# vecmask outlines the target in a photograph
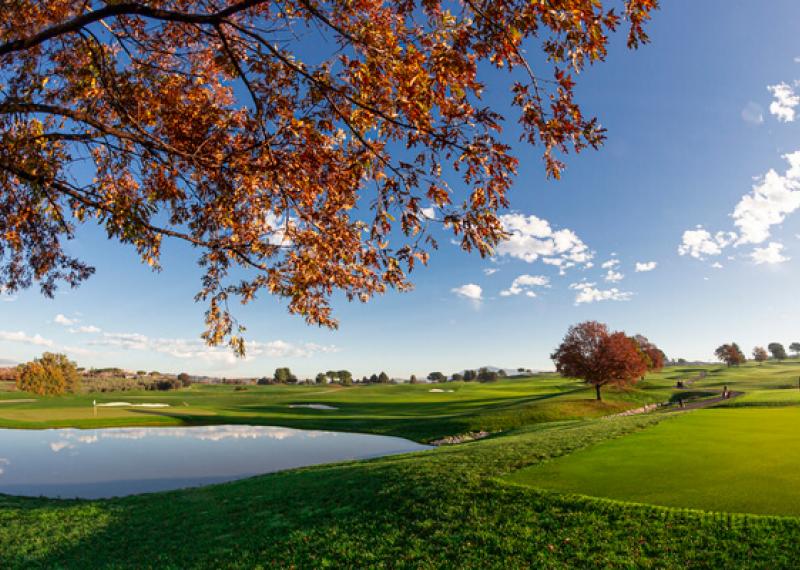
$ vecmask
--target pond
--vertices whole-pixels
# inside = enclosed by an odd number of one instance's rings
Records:
[[[240,425],[222,425],[201,427],[77,429],[27,430],[0,429],[0,493],[16,495],[95,499],[208,485],[293,468],[348,460],[369,458],[429,449],[429,447],[402,438],[362,434],[292,429],[280,427]]]

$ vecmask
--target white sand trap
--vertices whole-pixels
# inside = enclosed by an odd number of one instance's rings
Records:
[[[169,407],[169,404],[161,403],[141,403],[135,404],[127,402],[109,402],[107,403],[103,403],[95,404],[96,407],[133,407],[156,408],[160,408]]]
[[[339,409],[330,405],[320,404],[292,404],[288,406],[291,408],[306,408],[318,410],[334,410]]]
[[[10,399],[6,400],[0,400],[0,404],[17,403],[26,403],[35,402],[38,400],[34,399]]]
[[[430,389],[429,392],[436,393],[452,393],[455,391],[451,389],[445,390],[437,388],[433,388],[435,389]]]

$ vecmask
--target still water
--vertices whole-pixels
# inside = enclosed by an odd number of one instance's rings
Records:
[[[201,427],[141,428],[26,430],[0,429],[0,493],[19,495],[70,498],[104,498],[206,485],[292,468],[346,460],[368,458],[428,449],[425,445],[394,437],[261,426],[222,425]]]

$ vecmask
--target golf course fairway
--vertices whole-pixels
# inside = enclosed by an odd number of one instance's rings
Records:
[[[790,407],[775,409],[733,407],[703,410],[677,415],[647,429],[623,438],[604,442],[557,459],[520,470],[506,477],[510,481],[555,491],[580,494],[648,504],[729,512],[800,516],[800,408]]]

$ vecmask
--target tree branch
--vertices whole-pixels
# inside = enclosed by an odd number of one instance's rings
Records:
[[[52,26],[29,37],[12,40],[0,45],[0,57],[15,52],[27,50],[57,37],[75,32],[93,23],[99,22],[105,19],[125,15],[138,15],[158,20],[198,24],[215,24],[227,17],[255,6],[269,2],[269,0],[243,0],[219,11],[207,14],[201,14],[187,13],[153,8],[140,3],[126,2],[115,4],[109,4],[100,9],[85,13],[65,22]]]

